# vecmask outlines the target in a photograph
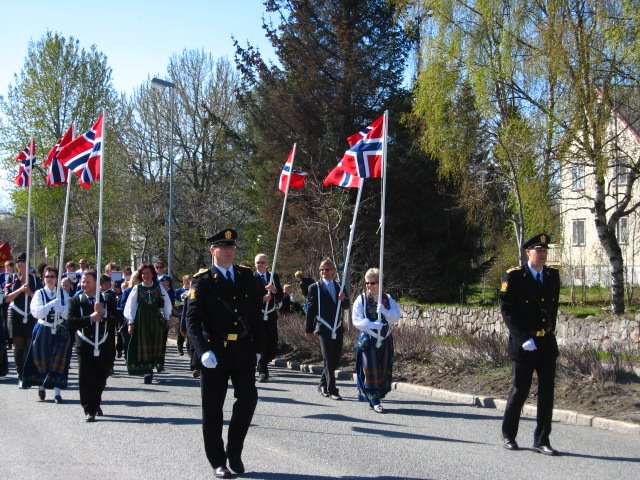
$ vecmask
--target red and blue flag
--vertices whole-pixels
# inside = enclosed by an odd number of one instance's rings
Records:
[[[384,115],[382,115],[363,130],[347,138],[350,147],[345,153],[342,160],[342,170],[347,173],[362,178],[380,178],[382,175],[382,166],[384,131]]]
[[[79,178],[79,184],[86,189],[90,189],[90,183],[100,179],[100,161],[102,153],[103,123],[103,116],[101,115],[89,131],[74,139],[58,151],[57,156],[58,160],[67,168],[72,170]]]
[[[293,164],[294,148],[292,148],[280,176],[279,183],[279,190],[286,193],[287,187],[287,181],[290,175],[289,187],[295,189],[299,189],[303,188],[307,177],[307,173],[302,171],[292,169]]]
[[[70,126],[58,143],[51,149],[43,166],[47,167],[46,182],[46,186],[56,186],[63,185],[67,183],[68,170],[58,158],[59,151],[66,145],[72,141],[73,128]]]
[[[32,169],[35,164],[35,157],[36,153],[35,142],[32,138],[30,143],[15,157],[16,161],[21,162],[18,174],[13,182],[20,187],[27,187],[31,184]]]
[[[348,173],[344,171],[342,165],[342,161],[340,161],[338,165],[331,170],[323,182],[324,187],[328,187],[331,185],[333,185],[344,188],[358,188],[360,181],[360,177],[355,176]]]

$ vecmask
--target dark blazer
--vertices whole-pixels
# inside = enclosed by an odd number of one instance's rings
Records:
[[[532,359],[541,354],[557,357],[558,353],[558,348],[555,336],[555,331],[560,287],[559,270],[549,267],[543,267],[543,286],[541,290],[526,264],[518,268],[511,269],[503,276],[500,292],[500,305],[503,318],[509,330],[509,358],[518,361]],[[530,338],[534,338],[538,350],[527,352],[522,348],[522,344]],[[540,337],[536,336],[536,331],[545,330],[546,334]]]
[[[272,298],[268,304],[268,309],[273,309],[275,304],[281,302],[283,297],[283,291],[278,274],[273,274],[273,282],[276,288],[276,292],[272,294]],[[260,273],[256,271],[254,275],[256,283],[258,286],[259,298],[262,304],[261,308],[266,307],[262,299],[266,292],[264,288],[265,282],[264,284]],[[268,320],[277,320],[277,308],[268,315]],[[272,277],[272,272],[266,271],[267,282],[268,284]]]
[[[258,287],[251,268],[234,265],[234,284],[229,283],[220,273],[215,266],[201,274],[196,275],[192,283],[186,314],[186,323],[188,335],[199,363],[202,354],[209,350],[213,350],[218,362],[218,368],[234,369],[256,366],[256,353],[260,352],[261,330],[261,300],[258,296]]]
[[[330,332],[327,327],[316,320],[319,311],[325,321],[332,325],[335,320],[337,304],[333,299],[327,288],[322,280],[321,280],[309,286],[307,299],[308,307],[306,315],[306,320],[305,333],[311,333],[316,331],[322,334]],[[349,309],[350,304],[348,296],[341,302],[341,310]],[[335,280],[333,281],[336,294],[340,293],[340,286]],[[343,329],[342,325],[336,331]]]
[[[93,341],[95,336],[95,325],[90,321],[90,316],[94,311],[93,306],[88,299],[85,293],[82,292],[70,299],[69,304],[68,323],[71,331],[81,331],[88,338]],[[101,294],[101,303],[106,303],[106,314],[99,326],[99,334],[101,339],[106,329],[108,336],[107,340],[100,345],[100,358],[106,358],[111,362],[115,354],[114,350],[115,326],[118,313],[115,300],[115,296]],[[93,354],[93,346],[84,341],[76,334],[76,351],[80,354]]]

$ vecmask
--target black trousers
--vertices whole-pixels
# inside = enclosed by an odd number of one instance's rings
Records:
[[[80,401],[85,413],[95,415],[101,403],[103,393],[112,363],[112,354],[104,352],[98,357],[94,357],[92,351],[83,350],[78,353],[79,375],[79,385]]]
[[[212,467],[214,468],[226,465],[227,455],[240,455],[257,403],[258,396],[255,384],[255,363],[254,366],[237,369],[209,368],[201,368],[201,392],[202,404],[203,436],[206,455]],[[236,400],[233,405],[232,414],[229,424],[227,445],[225,450],[222,436],[223,430],[223,410],[229,379],[232,383]]]
[[[537,358],[532,362],[512,361],[512,385],[505,409],[502,426],[502,435],[507,438],[515,439],[517,435],[521,412],[523,406],[529,394],[534,370],[537,374],[538,378],[537,405],[537,424],[534,434],[534,446],[549,445],[549,437],[551,430],[554,399],[554,385],[557,357],[547,358],[540,351]]]
[[[261,344],[261,358],[258,364],[258,369],[259,373],[263,373],[268,375],[268,365],[276,356],[278,348],[278,338],[277,315],[273,316],[271,314],[267,321],[262,321],[263,334]]]
[[[339,394],[338,390],[336,386],[335,373],[342,355],[343,343],[343,330],[341,327],[336,333],[336,339],[331,339],[331,332],[327,329],[321,328],[319,336],[319,341],[324,363],[324,369],[320,381],[320,387],[325,390],[330,394]]]

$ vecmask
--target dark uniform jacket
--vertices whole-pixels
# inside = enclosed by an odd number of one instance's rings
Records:
[[[333,325],[336,319],[337,297],[340,291],[340,285],[334,280],[333,282],[336,295],[335,303],[324,282],[320,280],[309,287],[307,296],[308,308],[306,315],[306,321],[305,332],[308,333],[314,332],[319,333],[330,333],[331,331],[328,327],[317,320],[318,313],[329,325]],[[340,304],[342,310],[349,308],[350,302],[347,296]],[[342,325],[335,331],[340,331],[343,327]]]
[[[555,336],[556,320],[558,307],[560,283],[559,270],[545,266],[542,273],[543,277],[543,287],[539,287],[527,264],[517,268],[510,269],[503,278],[500,291],[500,302],[502,316],[509,330],[509,357],[515,361],[533,360],[540,354],[558,357],[558,348]],[[525,351],[521,345],[533,337],[538,348],[532,352]]]
[[[268,315],[268,320],[275,321],[278,317],[276,304],[280,304],[282,302],[283,292],[279,278],[277,274],[273,274],[273,282],[276,288],[276,292],[272,294],[272,298],[268,303],[267,310],[273,310]],[[259,298],[262,303],[261,309],[265,309],[265,304],[262,300],[262,298],[266,293],[264,286],[269,283],[272,277],[272,273],[269,271],[265,271],[267,282],[264,284],[261,274],[257,270],[254,274],[256,283],[258,286]],[[263,311],[262,315],[264,315]]]
[[[70,299],[69,304],[68,323],[71,331],[81,332],[87,338],[93,342],[95,335],[95,325],[91,321],[90,316],[94,311],[93,305],[89,300],[85,293],[82,292]],[[115,296],[101,294],[101,303],[104,303],[106,297],[106,312],[102,322],[99,323],[99,335],[102,339],[106,331],[109,337],[99,346],[100,352],[100,358],[105,358],[111,361],[115,354],[114,350],[115,326],[118,313],[115,300]],[[84,341],[76,333],[76,351],[80,354],[92,354],[94,346]]]
[[[234,369],[252,367],[256,366],[256,353],[260,352],[261,330],[261,297],[258,297],[258,285],[251,269],[233,264],[234,280],[233,284],[224,278],[215,266],[194,277],[186,310],[186,322],[188,335],[194,350],[198,363],[203,353],[211,349],[217,358],[218,368]]]

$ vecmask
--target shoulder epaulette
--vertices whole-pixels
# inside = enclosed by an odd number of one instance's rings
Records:
[[[209,270],[205,268],[201,268],[194,276],[193,278],[198,278],[204,276]]]
[[[515,267],[508,269],[506,273],[512,273],[510,272],[516,271],[520,269],[520,267]]]

